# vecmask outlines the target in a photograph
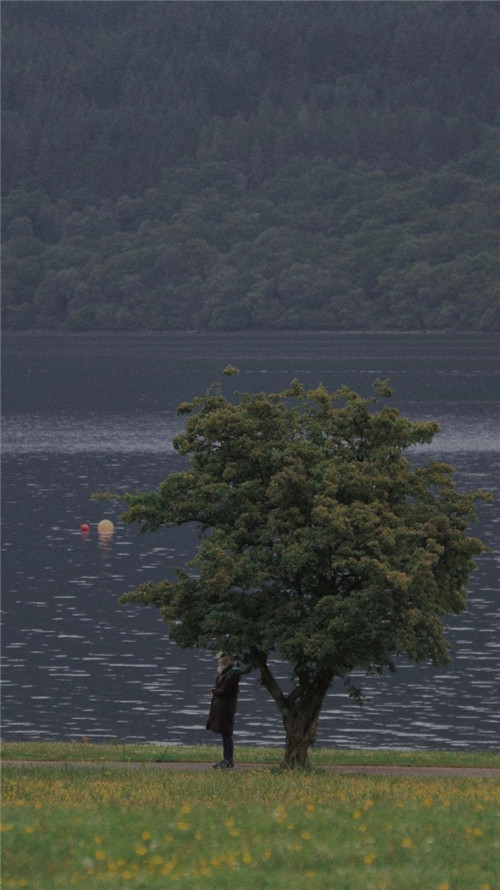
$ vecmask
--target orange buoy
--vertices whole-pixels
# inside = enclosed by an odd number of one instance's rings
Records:
[[[106,535],[112,534],[114,530],[114,526],[112,521],[108,519],[102,519],[98,524],[98,533]]]

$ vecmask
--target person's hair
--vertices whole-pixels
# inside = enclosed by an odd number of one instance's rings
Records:
[[[227,663],[235,664],[234,659],[232,656],[231,656],[225,653],[218,653],[218,659]]]

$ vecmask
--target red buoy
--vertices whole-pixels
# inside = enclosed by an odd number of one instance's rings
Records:
[[[82,523],[80,527],[81,532],[85,534],[89,532],[90,530],[90,528],[88,524],[86,523]]]

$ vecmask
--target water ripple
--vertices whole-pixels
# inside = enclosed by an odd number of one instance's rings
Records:
[[[120,415],[90,415],[86,417],[56,416],[33,414],[8,415],[3,418],[2,450],[4,454],[22,454],[59,453],[63,454],[96,453],[106,454],[163,453],[173,452],[172,439],[184,428],[176,416],[167,412],[163,415],[151,414],[134,416]]]

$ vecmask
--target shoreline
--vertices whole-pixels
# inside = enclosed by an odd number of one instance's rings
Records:
[[[126,330],[101,330],[75,331],[40,329],[14,330],[3,330],[1,337],[42,337],[46,336],[79,338],[94,337],[121,337],[125,338],[144,337],[160,338],[166,336],[171,336],[207,338],[212,337],[221,338],[231,336],[243,336],[263,338],[301,336],[327,337],[338,336],[368,336],[372,337],[385,336],[428,336],[432,337],[445,336],[487,336],[500,335],[500,329],[476,330],[446,328],[437,330],[433,329],[368,329],[301,329],[280,330],[270,329],[203,330],[199,329],[150,330],[146,329],[130,331]]]

